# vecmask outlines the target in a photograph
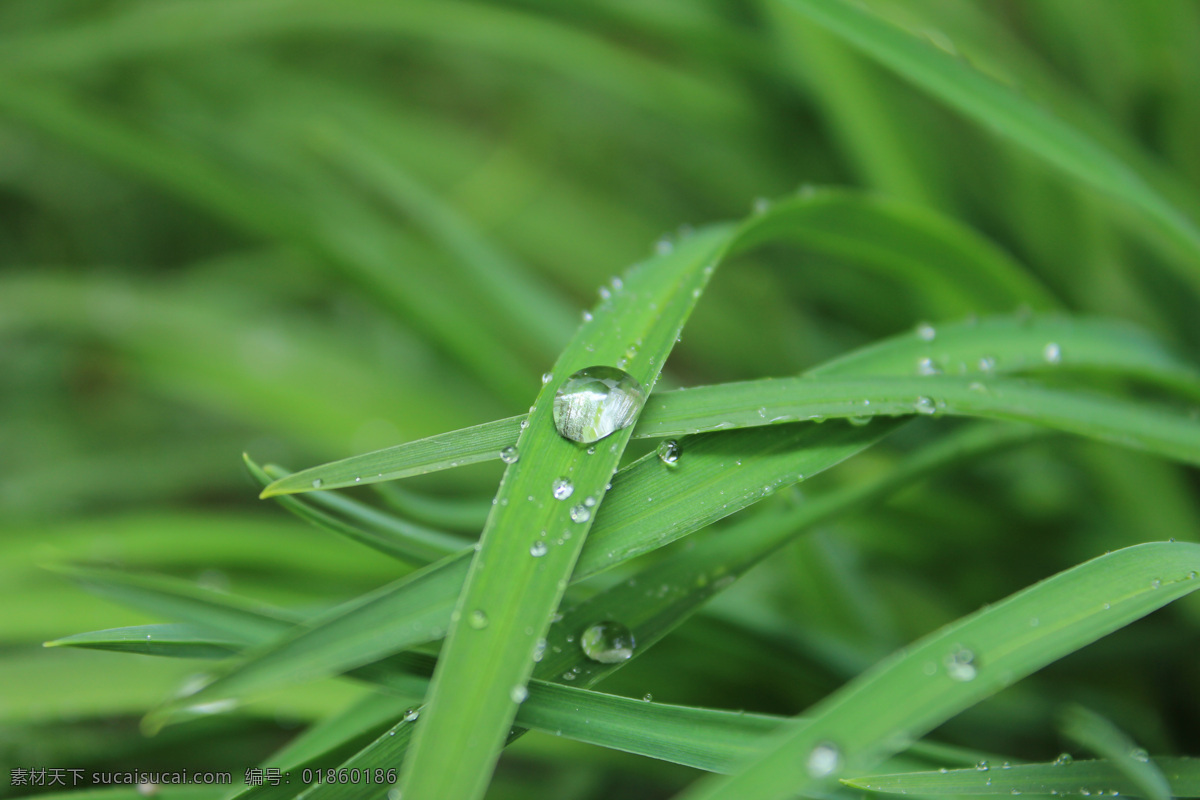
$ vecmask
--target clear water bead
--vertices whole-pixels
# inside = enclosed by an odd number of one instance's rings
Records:
[[[583,633],[580,640],[582,650],[589,659],[601,663],[609,664],[623,662],[631,658],[635,647],[635,640],[631,631],[623,624],[613,621],[606,621],[591,625]]]
[[[957,645],[946,657],[944,661],[947,674],[951,679],[960,682],[967,682],[973,680],[977,674],[977,669],[974,663],[975,655],[971,650]]]
[[[312,488],[317,489],[321,488],[323,484],[322,479],[318,478],[312,481]]]
[[[916,331],[918,337],[925,341],[933,341],[936,336],[936,329],[928,323],[922,323],[918,324]]]
[[[519,704],[524,702],[528,697],[528,689],[524,686],[514,686],[510,693],[510,699],[515,703]]]
[[[544,541],[535,541],[530,548],[530,555],[536,558],[539,558],[545,555],[548,551],[548,547]]]
[[[841,760],[841,753],[837,746],[830,742],[824,742],[815,746],[806,760],[806,768],[809,775],[814,778],[824,778],[830,776],[839,768]]]
[[[1045,361],[1050,364],[1056,364],[1060,363],[1062,358],[1061,349],[1057,343],[1052,342],[1045,345],[1043,352],[1043,356]]]
[[[554,400],[553,413],[555,425],[560,434],[570,440],[587,444],[598,441],[632,424],[641,408],[645,398],[643,389],[639,382],[623,370],[607,366],[592,366],[574,373],[559,387]]]
[[[570,517],[574,523],[583,523],[588,521],[592,515],[590,511],[584,504],[577,504],[570,509]]]
[[[665,440],[658,445],[657,452],[658,458],[667,466],[671,468],[677,467],[681,452],[681,448],[679,444],[675,439]]]
[[[410,708],[405,711],[403,719],[408,722],[412,722],[416,721],[419,717],[420,711],[416,708]]]
[[[932,415],[936,413],[937,409],[935,402],[930,397],[921,396],[916,399],[914,403],[914,409],[918,414]]]
[[[564,500],[570,497],[574,490],[573,483],[564,476],[555,480],[552,485],[552,493],[554,498],[558,500]]]
[[[481,609],[474,609],[468,616],[468,623],[470,627],[477,630],[481,630],[487,627],[489,623],[488,615]]]
[[[500,458],[504,463],[509,464],[516,463],[519,459],[519,452],[515,446],[506,446],[500,452]]]

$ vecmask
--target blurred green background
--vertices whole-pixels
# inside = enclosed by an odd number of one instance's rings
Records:
[[[42,565],[69,559],[165,573],[282,605],[313,608],[353,596],[403,573],[404,565],[311,528],[257,498],[240,454],[296,468],[522,412],[601,283],[690,226],[750,215],[756,204],[815,187],[844,186],[855,202],[920,222],[948,242],[986,240],[1046,288],[1047,306],[1132,320],[1190,358],[1200,340],[1197,294],[1175,255],[1126,210],[860,54],[782,2],[346,0],[2,0],[0,25],[0,765],[217,769],[242,773],[306,724],[341,707],[362,690],[333,680],[281,694],[238,713],[142,737],[136,721],[203,666],[179,660],[40,647],[67,634],[157,620],[85,593]],[[795,713],[845,677],[797,652],[786,631],[798,625],[887,649],[1081,559],[1134,542],[1197,534],[1196,473],[1154,459],[1072,440],[1028,445],[902,494],[885,507],[836,522],[793,548],[605,689],[688,703]],[[981,71],[1111,149],[1187,213],[1200,207],[1200,5],[1192,0],[864,0],[862,5]],[[864,253],[820,245],[766,250],[714,280],[666,371],[670,387],[795,373],[850,349],[926,322],[1017,311],[1005,297],[965,299],[863,267]],[[1200,747],[1196,607],[1184,603],[1098,645],[953,723],[976,745],[1030,758],[1054,757],[1053,700],[1091,701],[1160,753]],[[664,796],[688,771],[531,735],[502,763],[496,795],[567,797]],[[404,483],[436,502],[487,502],[500,469],[488,464]],[[830,485],[884,468],[889,450],[847,463]],[[886,234],[845,208],[837,223],[886,248]],[[865,581],[874,591],[859,607],[829,601]],[[695,657],[706,641],[728,642],[738,656]]]

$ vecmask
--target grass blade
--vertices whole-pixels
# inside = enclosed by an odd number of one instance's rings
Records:
[[[910,741],[1015,681],[1199,588],[1200,545],[1158,542],[1134,546],[1096,558],[1035,585],[991,607],[957,621],[886,660],[815,706],[806,724],[793,724],[773,741],[770,748],[730,779],[702,781],[683,795],[690,800],[702,798],[781,798],[804,792],[842,774],[863,772]]]
[[[1079,706],[1071,706],[1063,715],[1060,726],[1064,735],[1078,742],[1115,767],[1134,788],[1131,793],[1149,800],[1169,800],[1172,794],[1172,788],[1160,770],[1149,758],[1145,750],[1138,748],[1132,740],[1109,720],[1090,710]]]
[[[1170,353],[1145,333],[1127,324],[1107,320],[1039,316],[1030,318],[1010,316],[921,328],[917,333],[896,336],[850,353],[809,371],[810,376],[849,375],[909,376],[924,372],[986,376],[1014,372],[1025,373],[1079,370],[1116,373],[1153,383],[1194,398],[1200,398],[1200,376],[1193,367]],[[316,480],[324,488],[335,488],[419,474],[425,471],[499,457],[501,448],[515,444],[523,417],[514,417],[303,470],[269,484],[262,496],[311,491]],[[675,422],[677,402],[685,408],[706,404],[700,399],[709,387],[654,393],[632,435],[651,438],[669,435],[649,428],[650,421]],[[848,396],[860,401],[865,397]]]
[[[1101,760],[1076,760],[1067,763],[1018,764],[1002,770],[993,768],[985,772],[973,768],[956,770],[866,776],[846,779],[842,782],[857,789],[886,793],[932,795],[1010,795],[1014,793],[1038,795],[1079,795],[1084,796],[1106,794],[1137,795],[1138,787],[1112,762]],[[1171,797],[1200,797],[1200,759],[1186,758],[1156,757],[1150,761],[1168,780]]]
[[[73,635],[44,643],[46,647],[76,647],[151,655],[201,659],[224,658],[238,651],[244,642],[236,637],[223,637],[204,627],[183,623],[165,624],[126,627]]]
[[[815,23],[825,27],[868,55],[977,121],[1018,143],[1071,177],[1134,209],[1150,227],[1168,238],[1185,258],[1182,274],[1195,285],[1200,279],[1200,232],[1194,222],[1162,196],[1132,168],[1100,143],[1027,101],[1020,94],[987,77],[957,59],[842,0],[787,0],[789,6]]]
[[[402,770],[401,792],[414,799],[482,796],[532,668],[535,643],[545,630],[571,575],[594,514],[583,498],[600,507],[631,431],[619,430],[591,449],[561,437],[552,420],[554,389],[576,370],[596,364],[623,366],[648,393],[712,271],[711,266],[729,232],[719,228],[695,234],[669,255],[646,263],[625,274],[624,285],[602,303],[556,363],[552,379],[543,390],[516,445],[518,451],[538,455],[509,465],[458,603],[426,703],[427,716],[418,729]],[[580,504],[574,506],[551,496],[552,483],[568,475]],[[555,542],[534,559],[529,549],[541,530]]]

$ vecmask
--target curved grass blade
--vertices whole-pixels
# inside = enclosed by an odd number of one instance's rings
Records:
[[[516,416],[442,434],[299,471],[271,483],[261,492],[262,499],[283,494],[340,488],[414,476],[449,468],[498,459],[503,448],[514,445],[519,437],[524,416]]]
[[[1076,760],[1069,762],[1012,765],[1004,770],[993,768],[985,773],[973,768],[931,772],[921,772],[867,776],[844,779],[843,783],[857,789],[884,793],[926,795],[1010,795],[1014,794],[1095,796],[1116,794],[1138,796],[1138,787],[1111,762],[1102,760]],[[1200,797],[1200,758],[1155,757],[1149,761],[1168,780],[1171,797]]]
[[[302,497],[280,496],[278,502],[300,518],[408,563],[423,565],[459,551],[469,544],[465,539],[411,523],[349,498],[329,492],[312,492]],[[261,486],[269,484],[271,480],[289,474],[280,468],[269,465],[265,468],[260,467],[244,453],[243,460],[253,479]],[[344,516],[337,516],[319,508],[320,504]]]
[[[1160,770],[1149,758],[1145,750],[1138,748],[1132,739],[1106,718],[1082,706],[1072,706],[1065,711],[1060,721],[1060,729],[1064,735],[1078,742],[1115,767],[1133,787],[1131,794],[1151,800],[1169,800],[1172,794],[1172,788]]]
[[[590,449],[560,435],[554,423],[554,391],[575,371],[596,364],[621,366],[648,394],[713,269],[713,263],[730,234],[720,227],[695,234],[669,253],[626,272],[622,286],[601,303],[561,355],[516,444],[517,453],[537,454],[509,465],[457,605],[427,699],[425,716],[402,768],[400,792],[415,800],[451,797],[474,798],[483,794],[519,702],[516,695],[526,685],[534,665],[532,654],[562,596],[596,511],[600,508],[632,430],[624,427]],[[559,479],[573,482],[576,505],[554,498],[551,486]],[[540,557],[531,556],[531,546],[541,534],[549,538]]]
[[[435,497],[411,491],[394,483],[378,483],[373,487],[385,504],[404,516],[425,524],[460,532],[477,534],[482,528],[490,511],[490,498],[474,497],[461,498]]]
[[[234,637],[224,637],[203,626],[181,623],[163,624],[126,627],[73,635],[46,642],[45,647],[75,647],[152,655],[202,659],[225,658],[239,651],[244,641]]]
[[[786,0],[792,9],[844,39],[863,53],[915,83],[963,113],[1027,149],[1066,174],[1137,211],[1149,228],[1163,235],[1183,256],[1181,274],[1195,285],[1200,281],[1200,233],[1194,221],[1153,188],[1136,170],[1096,140],[1036,106],[1011,89],[983,75],[964,62],[921,41],[875,16],[842,0]]]
[[[669,404],[652,401],[643,415],[642,428],[648,434],[660,437],[828,417],[867,418],[911,414],[972,416],[1034,423],[1110,443],[1140,449],[1188,463],[1200,464],[1200,426],[1192,418],[1144,403],[1080,392],[1056,390],[1001,379],[978,381],[942,375],[916,378],[881,377],[845,379],[789,378],[721,385],[679,393]],[[658,412],[670,416],[663,422],[658,417]]]
[[[805,723],[794,723],[773,739],[770,747],[731,778],[702,781],[683,794],[689,800],[725,798],[782,798],[809,791],[836,777],[863,772],[932,728],[1027,675],[1199,588],[1200,544],[1156,542],[1133,546],[1093,559],[1024,590],[991,607],[957,621],[892,656],[816,705]]]
[[[860,349],[810,370],[808,376],[851,375],[910,376],[929,371],[985,377],[1013,372],[1028,373],[1080,370],[1122,374],[1159,385],[1193,398],[1200,398],[1200,374],[1190,365],[1173,355],[1142,330],[1121,322],[1083,318],[1007,317],[922,327],[915,333],[900,335]],[[270,484],[262,496],[311,491],[314,480],[327,489],[355,485],[356,477],[367,483],[420,473],[407,470],[444,468],[461,459],[498,458],[500,449],[515,443],[522,416],[487,424],[307,469]],[[674,421],[676,403],[686,408],[705,404],[702,398],[709,387],[654,393],[632,435],[651,438],[669,435],[649,429],[648,420]]]

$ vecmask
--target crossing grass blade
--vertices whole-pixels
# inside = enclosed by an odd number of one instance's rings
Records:
[[[640,574],[643,585],[675,587],[648,598],[641,589],[627,583],[618,584],[570,611],[552,627],[537,675],[559,681],[568,673],[582,685],[596,684],[620,665],[600,666],[584,658],[572,640],[589,619],[616,618],[629,622],[639,642],[635,657],[642,654],[750,567],[762,561],[804,531],[840,513],[864,508],[902,487],[949,466],[1029,439],[1033,430],[1010,427],[982,426],[957,433],[923,450],[880,479],[847,488],[744,522],[721,537],[706,541],[677,560],[663,562]],[[698,711],[700,725],[690,726],[686,711],[674,709],[665,714],[679,725],[677,747],[657,746],[634,731],[622,730],[623,713],[611,719],[603,699],[567,694],[569,702],[592,709],[588,716],[554,724],[568,736],[590,741],[608,724],[612,734],[599,743],[628,749],[640,741],[638,752],[660,759],[679,760],[700,768],[724,769],[760,726],[756,719],[748,732],[738,723],[742,715]],[[230,605],[243,614],[243,607],[233,598],[214,594],[195,596],[175,581],[142,588],[137,604],[149,607],[160,597],[167,608],[179,602],[180,588],[189,601],[184,617],[221,630]],[[390,661],[351,672],[351,676],[407,691],[412,698],[425,695],[421,678],[432,670],[429,661],[415,656],[399,662]],[[385,767],[396,762],[410,730],[401,722],[351,761],[361,767]],[[550,724],[560,706],[545,707],[544,692],[554,692],[538,680],[530,684],[531,695],[518,711],[517,722],[539,727]],[[125,647],[127,636],[98,632],[61,640],[63,645],[111,649]],[[328,768],[330,758],[347,767],[351,762],[333,754],[345,744],[339,740],[313,756],[313,764]],[[157,637],[146,652],[162,656],[173,653],[181,645],[168,637]],[[279,790],[267,786],[248,789],[245,796],[261,800]],[[261,614],[259,624],[278,631],[286,630],[286,622]],[[249,639],[244,625],[237,625],[238,641],[262,642],[266,633],[258,631]],[[725,720],[732,728],[709,741],[706,731]],[[114,572],[107,577],[120,584],[129,584],[125,576]],[[321,792],[340,790],[333,784]],[[368,715],[372,725],[378,716]]]
[[[994,768],[982,773],[976,768],[866,776],[844,779],[843,783],[857,789],[891,794],[938,795],[1010,795],[1014,794],[1099,796],[1100,793],[1138,796],[1139,787],[1116,765],[1107,760],[1075,760],[1063,763],[1016,764],[1004,769]],[[1200,758],[1155,757],[1148,761],[1168,780],[1171,797],[1200,797]]]
[[[786,0],[789,7],[832,32],[863,52],[987,127],[1007,137],[1076,180],[1099,191],[1137,212],[1150,229],[1166,237],[1180,257],[1181,274],[1195,285],[1200,281],[1200,233],[1194,221],[1153,188],[1136,170],[1099,142],[1028,101],[1015,91],[986,76],[951,55],[921,41],[870,13],[841,0]]]
[[[1168,351],[1144,332],[1125,323],[1087,318],[1041,316],[1037,317],[1003,317],[922,327],[918,333],[897,336],[855,351],[811,370],[808,376],[826,378],[833,375],[913,376],[921,371],[987,377],[998,374],[1078,371],[1116,373],[1170,389],[1192,399],[1200,398],[1200,375],[1194,367]],[[522,417],[515,417],[299,471],[269,484],[262,496],[311,491],[315,482],[328,489],[402,477],[424,470],[498,457],[501,448],[515,443]],[[701,387],[653,394],[632,435],[653,438],[701,430],[688,424],[694,409],[709,408],[714,418],[728,412],[730,416],[711,423],[762,424],[781,414],[735,421],[730,399],[715,396],[731,389]],[[835,395],[845,401],[844,406],[810,410],[807,415],[872,415],[866,406],[851,411],[851,405],[870,398],[870,383]],[[773,382],[746,384],[748,397],[760,388],[774,392]],[[936,383],[917,390],[908,400],[933,393]]]
[[[689,800],[742,797],[781,798],[808,791],[838,777],[862,773],[915,738],[1008,685],[1200,587],[1200,545],[1158,542],[1126,548],[1097,558],[1059,574],[950,625],[885,660],[815,706],[804,723],[794,723],[731,778],[701,781],[683,794]]]
[[[1155,763],[1150,760],[1145,750],[1138,748],[1132,739],[1107,719],[1093,711],[1079,706],[1071,706],[1064,712],[1060,721],[1060,728],[1065,736],[1079,743],[1115,767],[1134,788],[1132,794],[1152,800],[1169,800],[1173,793],[1171,786]]]
[[[279,503],[304,520],[411,564],[423,565],[457,552],[467,545],[466,539],[421,526],[348,498],[329,492],[314,492],[301,497],[281,496]],[[261,487],[269,484],[272,478],[290,473],[277,467],[260,467],[247,456],[242,457],[252,477]]]
[[[629,270],[617,290],[601,303],[560,357],[516,444],[517,452],[537,457],[519,459],[508,467],[457,604],[427,700],[425,714],[401,771],[400,791],[413,799],[482,796],[533,666],[533,652],[563,594],[596,511],[601,507],[631,432],[627,427],[590,448],[560,436],[553,418],[555,389],[576,371],[595,364],[622,365],[647,394],[652,391],[663,364],[715,265],[714,261],[730,234],[725,228],[713,228],[681,242],[673,252]],[[577,506],[555,498],[550,491],[555,481],[564,477],[573,483]],[[538,559],[530,555],[531,544],[545,534],[547,551]]]
[[[760,427],[712,432],[679,439],[684,455],[677,470],[669,470],[651,454],[621,471],[613,480],[615,490],[599,512],[572,579],[578,580],[670,542],[749,505],[781,487],[825,470],[890,432],[881,420],[865,429],[836,424],[763,426],[778,414],[758,413],[771,398],[753,389],[740,406],[742,418],[735,418],[736,403],[714,401],[714,425],[732,421]],[[1078,368],[1127,370],[1140,377],[1184,389],[1196,385],[1192,371],[1144,337],[1104,323],[1012,319],[946,326],[934,333],[933,350],[925,332],[905,335],[813,371],[814,378],[764,382],[763,388],[794,385],[817,390],[835,374],[908,372],[932,352],[950,370],[959,362],[983,375],[979,363],[988,352],[997,352],[993,370]],[[435,570],[381,589],[370,598],[330,614],[312,626],[258,652],[205,690],[212,698],[255,691],[276,683],[314,678],[437,638],[446,628],[453,598],[463,579],[466,555],[459,555]],[[1196,428],[1190,421],[1129,402],[1057,393],[1035,387],[1001,385],[997,393],[979,393],[967,379],[940,377],[893,379],[912,383],[908,393],[888,407],[879,395],[869,408],[860,404],[869,394],[862,384],[842,383],[842,403],[806,409],[805,414],[915,413],[917,396],[962,402],[972,409],[1010,418],[1032,418],[1025,411],[1037,408],[1036,421],[1087,435],[1097,435],[1191,461],[1196,457]],[[652,396],[641,425],[650,424],[662,413],[661,398],[703,409],[707,402],[701,389]],[[1049,364],[1044,355],[1045,337],[1054,335],[1063,363]],[[671,435],[696,429],[694,419],[679,429],[659,429],[654,435]],[[1004,334],[1012,334],[1015,342],[1010,348],[1003,344]],[[892,379],[868,379],[875,389]],[[735,386],[714,388],[715,393],[738,391]],[[935,393],[933,387],[951,387],[949,392]]]

